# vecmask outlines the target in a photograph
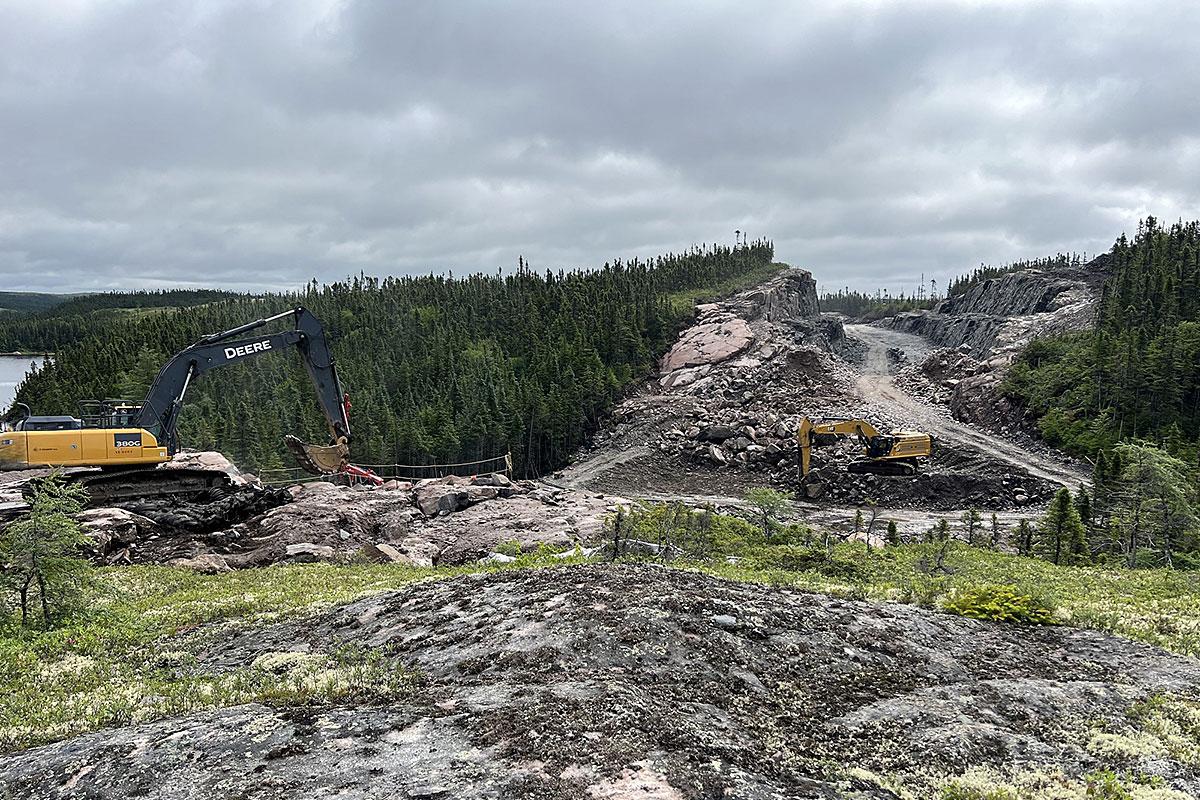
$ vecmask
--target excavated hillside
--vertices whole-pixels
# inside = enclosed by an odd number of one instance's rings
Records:
[[[233,487],[197,497],[131,499],[88,510],[81,516],[97,561],[107,564],[164,563],[209,572],[301,561],[342,561],[357,557],[425,566],[469,563],[548,546],[558,551],[594,547],[602,540],[606,516],[635,499],[674,500],[736,509],[747,489],[771,484],[808,502],[793,514],[816,527],[844,525],[856,508],[872,502],[911,535],[922,533],[939,513],[952,516],[968,507],[1012,516],[1043,503],[1059,485],[1079,486],[1084,472],[1032,443],[992,435],[954,419],[927,394],[933,382],[916,379],[949,350],[932,351],[923,338],[887,327],[851,325],[819,312],[815,279],[806,271],[789,267],[758,287],[721,302],[697,306],[695,319],[661,360],[660,371],[617,407],[611,419],[571,467],[543,482],[510,480],[501,474],[413,482],[391,481],[376,489],[313,482],[280,490],[264,487],[217,454],[185,454],[166,467],[199,467],[227,472]],[[934,435],[934,453],[917,476],[848,475],[844,466],[859,455],[853,440],[814,451],[812,473],[800,479],[795,432],[803,417],[862,417],[882,428],[916,428]],[[1033,277],[1022,272],[979,284],[941,316],[1038,309],[1071,291],[1034,287]],[[27,480],[46,471],[0,475],[0,514],[19,513]],[[1020,287],[1016,299],[1006,299],[1005,288]],[[974,384],[962,379],[958,395]]]
[[[191,656],[189,669],[200,675],[269,666],[283,675],[350,647],[367,647],[417,679],[400,699],[306,707],[237,706],[100,732],[0,758],[0,784],[9,798],[149,798],[153,800],[211,800],[291,797],[390,798],[643,798],[647,800],[934,797],[959,776],[974,784],[987,774],[1064,790],[1103,768],[1141,775],[1193,797],[1200,789],[1200,774],[1181,739],[1168,746],[1140,727],[1137,703],[1193,695],[1200,685],[1200,664],[1096,632],[987,624],[909,606],[850,601],[728,581],[663,567],[596,565],[500,573],[421,583],[298,620],[192,630],[162,648]]]
[[[1102,285],[1108,271],[1109,257],[1106,253],[1079,267],[1065,267],[1051,271],[1032,269],[1009,273],[972,285],[964,294],[941,301],[934,309],[902,313],[879,323],[897,332],[919,335],[935,349],[899,366],[900,382],[912,393],[948,407],[954,418],[1005,436],[1029,438],[1023,412],[998,390],[1009,365],[1028,343],[1039,336],[1086,330],[1093,322]]]
[[[698,307],[696,321],[662,360],[660,374],[627,399],[614,412],[612,426],[600,433],[570,468],[550,478],[564,486],[636,498],[732,503],[749,488],[770,484],[821,504],[863,504],[870,501],[888,509],[954,510],[972,507],[996,510],[1017,509],[1045,501],[1059,485],[1078,485],[1082,474],[1050,452],[991,438],[952,419],[943,407],[908,392],[892,380],[899,367],[929,349],[918,336],[876,328],[844,326],[838,317],[819,313],[815,282],[807,271],[791,269],[757,289],[723,302]],[[884,430],[901,427],[928,431],[935,436],[934,454],[915,477],[847,475],[844,464],[857,457],[857,443],[823,448],[814,455],[815,472],[801,481],[795,435],[802,415],[814,418],[865,418]]]
[[[920,310],[898,314],[884,322],[891,329],[923,336],[936,346],[958,349],[981,360],[1022,347],[1035,336],[1082,329],[1091,324],[1100,287],[1107,272],[1108,256],[1103,255],[1077,268],[1066,267],[1051,271],[1036,269],[1021,270],[978,282],[961,295],[944,299],[931,310]]]

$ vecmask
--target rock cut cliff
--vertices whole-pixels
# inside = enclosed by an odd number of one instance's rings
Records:
[[[1107,271],[1107,258],[1105,254],[1076,269],[1054,271],[1033,269],[1009,273],[977,283],[961,295],[945,299],[932,309],[901,313],[891,318],[885,324],[894,329],[923,336],[938,346],[963,349],[975,358],[984,360],[1001,353],[1010,353],[1022,347],[1036,336],[1085,329],[1093,319],[1100,286]]]

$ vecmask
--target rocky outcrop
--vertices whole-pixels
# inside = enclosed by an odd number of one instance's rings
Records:
[[[791,320],[817,317],[820,313],[816,282],[809,271],[789,266],[776,276],[757,288],[740,294],[721,304],[731,313],[749,321],[762,320],[768,322],[787,322]]]
[[[578,496],[529,482],[515,482],[502,474],[410,481],[389,481],[379,488],[340,486],[319,480],[285,489],[257,488],[252,480],[231,494],[204,502],[175,500],[136,503],[145,515],[123,508],[91,508],[79,516],[84,530],[93,543],[93,558],[105,564],[162,563],[208,572],[289,562],[344,561],[359,557],[424,566],[474,562],[505,542],[532,550],[543,544],[559,550],[587,543],[600,536],[611,503],[602,498]],[[263,511],[233,520],[226,515],[232,499],[245,494],[272,499]],[[210,505],[209,525],[196,525]]]
[[[700,323],[686,330],[678,341],[662,359],[660,368],[665,374],[690,367],[706,366],[724,361],[742,352],[754,342],[754,335],[745,320],[720,311],[714,306],[698,307]]]
[[[1009,273],[977,283],[961,295],[945,299],[931,310],[902,313],[885,321],[886,325],[900,331],[921,335],[936,345],[953,348],[967,347],[975,358],[986,359],[1000,352],[1012,352],[1022,347],[1035,336],[1084,329],[1091,323],[1098,291],[1107,263],[1107,257],[1103,256],[1079,268],[1052,272],[1032,269]]]
[[[1186,737],[1164,746],[1180,729],[1143,729],[1134,704],[1200,689],[1200,666],[1193,660],[1095,631],[982,623],[909,605],[845,600],[647,565],[591,566],[504,572],[420,583],[302,619],[195,631],[167,641],[163,647],[188,654],[190,674],[270,673],[280,682],[339,653],[367,647],[380,664],[421,676],[419,688],[373,703],[371,694],[297,708],[249,704],[98,732],[0,758],[0,783],[11,797],[83,797],[211,800],[234,797],[561,798],[880,798],[941,796],[946,782],[964,774],[1050,771],[1055,789],[1084,785],[1087,776],[1103,769],[1156,777],[1162,788],[1197,796],[1200,777]]]
[[[1100,287],[1107,271],[1108,255],[1103,255],[1082,266],[1050,271],[1032,269],[1009,273],[974,284],[964,294],[943,300],[931,310],[902,313],[886,320],[881,324],[906,333],[916,334],[943,348],[930,356],[930,361],[957,359],[957,375],[932,375],[946,364],[925,365],[926,386],[911,388],[937,402],[948,404],[955,418],[1004,435],[1025,428],[1025,413],[999,391],[1008,367],[1024,347],[1036,337],[1089,329],[1093,321]],[[963,369],[964,359],[974,365]]]
[[[977,425],[987,430],[1004,432],[1022,429],[1026,421],[1026,410],[1000,390],[1004,375],[1003,371],[993,370],[963,378],[953,388],[948,403],[952,414],[956,419]]]
[[[696,305],[696,323],[682,333],[678,341],[659,363],[664,387],[685,385],[705,376],[712,365],[727,361],[749,349],[757,341],[753,323],[799,324],[826,334],[830,324],[821,322],[815,281],[809,272],[801,269],[787,268],[758,288],[739,294],[725,302]]]

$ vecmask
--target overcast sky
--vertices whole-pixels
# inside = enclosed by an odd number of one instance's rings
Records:
[[[1200,217],[1200,3],[756,3],[392,2],[173,2],[0,0],[0,270],[5,288],[52,291],[202,285],[250,289],[295,287],[313,277],[509,269],[522,254],[538,268],[578,267],[732,238],[735,228],[775,239],[778,258],[812,270],[825,287],[912,287],[921,273],[941,279],[976,266],[1068,250],[1097,252],[1148,213],[1167,219]]]

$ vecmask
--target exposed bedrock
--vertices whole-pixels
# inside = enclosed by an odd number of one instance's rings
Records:
[[[1090,324],[1094,312],[1097,279],[1102,278],[1106,260],[1101,257],[1078,269],[1051,272],[1033,269],[1010,273],[978,283],[961,295],[943,300],[932,309],[898,314],[884,323],[894,329],[923,336],[936,345],[955,348],[966,345],[974,357],[984,359],[996,353],[1017,350],[1035,336],[1084,329]]]
[[[503,572],[412,585],[305,618],[223,631],[196,631],[171,643],[195,656],[194,669],[210,674],[319,660],[347,648],[366,647],[423,679],[413,694],[375,705],[280,708],[251,704],[107,730],[0,758],[0,782],[12,797],[210,799],[237,797],[642,798],[652,800],[933,797],[942,778],[978,769],[1053,769],[1069,780],[1106,768],[1153,776],[1165,786],[1195,797],[1200,781],[1189,751],[1149,747],[1130,708],[1159,694],[1191,694],[1200,684],[1200,667],[1192,660],[1094,631],[990,624],[901,604],[856,602],[644,565],[594,566]]]

